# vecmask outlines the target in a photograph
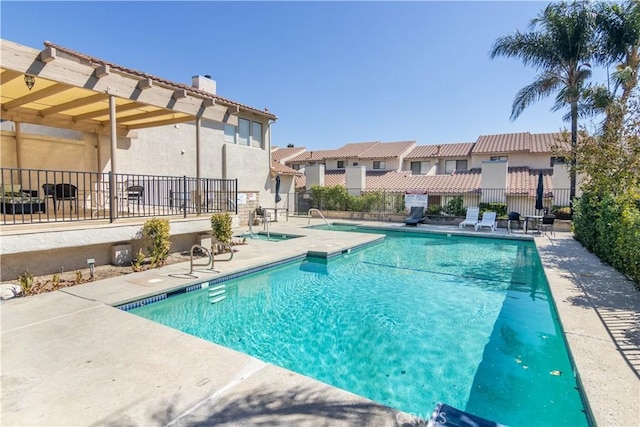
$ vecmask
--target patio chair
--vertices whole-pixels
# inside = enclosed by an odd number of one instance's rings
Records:
[[[547,229],[553,235],[555,236],[554,227],[555,215],[551,214],[547,214],[549,215],[544,215],[539,226],[540,233],[541,232],[545,234],[546,234]]]
[[[486,227],[490,228],[492,232],[494,232],[496,227],[496,212],[488,212],[490,211],[484,212],[484,213],[481,221],[475,224],[475,231],[479,231],[477,230],[482,227]]]
[[[57,201],[63,201],[68,200],[70,203],[70,209],[73,210],[73,202],[77,202],[77,188],[74,184],[60,183],[55,185],[54,200],[54,210]],[[59,208],[61,204],[58,204],[58,208]]]
[[[463,221],[459,223],[459,228],[461,229],[465,227],[466,225],[470,225],[475,227],[478,222],[479,214],[479,207],[469,207],[468,209],[467,207],[466,217]]]
[[[127,210],[128,214],[130,210],[130,202],[133,201],[137,203],[138,212],[140,212],[140,202],[142,201],[144,194],[144,187],[140,185],[131,185],[126,188]]]
[[[418,223],[422,223],[424,219],[424,208],[421,206],[412,206],[410,212],[409,217],[404,220],[405,225],[410,226],[417,226]]]
[[[519,213],[517,212],[510,212],[508,215],[507,227],[508,233],[511,233],[512,228],[512,222],[513,224],[514,222],[517,227],[517,228],[521,228],[521,224],[522,220]]]

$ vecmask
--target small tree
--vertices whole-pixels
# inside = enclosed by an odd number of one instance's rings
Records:
[[[459,195],[452,198],[447,204],[445,208],[445,212],[450,215],[459,216],[466,216],[466,210],[464,207],[463,196]]]
[[[147,250],[148,250],[151,260],[151,265],[154,267],[158,267],[165,264],[168,256],[171,243],[170,242],[170,225],[168,220],[164,219],[153,218],[145,222],[142,231],[143,236],[148,242]]]
[[[229,244],[231,243],[232,235],[232,223],[231,216],[225,212],[226,213],[216,214],[212,215],[211,220],[212,231],[216,241],[224,243]],[[217,246],[215,242],[213,246]],[[216,249],[215,247],[211,249]]]

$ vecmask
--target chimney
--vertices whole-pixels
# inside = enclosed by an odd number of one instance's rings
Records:
[[[508,165],[507,161],[483,161],[481,165],[481,176],[482,202],[506,202],[507,181],[508,171]]]
[[[359,196],[366,187],[366,166],[362,165],[363,166],[347,166],[345,169],[345,185],[349,194]]]
[[[192,87],[201,90],[205,91],[212,94],[216,94],[216,81],[212,79],[210,75],[206,75],[202,76],[201,75],[197,75],[192,77]]]
[[[313,165],[308,165],[305,167],[306,185],[307,190],[311,189],[312,186],[316,185],[320,186],[324,186],[325,168],[325,164],[317,164]]]

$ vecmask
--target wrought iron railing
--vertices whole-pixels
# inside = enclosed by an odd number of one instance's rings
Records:
[[[237,180],[132,174],[104,173],[12,168],[0,168],[1,225],[13,224],[70,221],[101,220],[107,219],[112,222],[119,218],[144,217],[179,215],[183,216],[223,212],[237,213]]]

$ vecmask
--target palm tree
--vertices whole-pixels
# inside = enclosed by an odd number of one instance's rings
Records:
[[[624,3],[616,3],[602,2],[595,5],[596,15],[596,29],[597,51],[596,58],[598,62],[606,66],[615,64],[616,70],[611,76],[614,83],[614,91],[608,97],[610,102],[606,102],[607,98],[603,98],[607,107],[611,106],[617,88],[622,87],[622,93],[617,101],[620,108],[626,110],[627,102],[633,90],[638,85],[638,73],[640,69],[640,0],[631,0]],[[609,122],[609,116],[605,123]]]
[[[492,59],[498,56],[514,57],[522,60],[524,64],[533,66],[540,72],[535,81],[522,89],[517,93],[512,106],[511,119],[515,120],[529,105],[556,92],[555,104],[552,110],[556,111],[568,105],[570,106],[571,129],[571,146],[573,152],[577,146],[578,126],[578,105],[586,82],[591,75],[590,62],[593,58],[594,15],[586,3],[580,2],[568,3],[551,3],[531,23],[531,32],[525,33],[517,31],[513,34],[499,38],[495,43],[490,53]],[[570,198],[574,199],[576,190],[575,159],[572,152],[571,161],[571,181]]]

